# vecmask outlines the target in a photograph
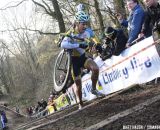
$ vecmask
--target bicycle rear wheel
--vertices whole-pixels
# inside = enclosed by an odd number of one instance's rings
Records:
[[[70,73],[71,67],[71,59],[70,52],[66,50],[63,49],[58,55],[55,62],[53,77],[54,81],[54,90],[57,92],[61,92],[63,90],[68,89],[65,87],[67,87],[66,85],[68,81]]]

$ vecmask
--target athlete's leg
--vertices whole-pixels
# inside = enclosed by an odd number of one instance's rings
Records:
[[[80,65],[81,57],[72,57],[72,76],[74,81],[76,85],[76,88],[74,89],[75,91],[77,101],[79,104],[79,109],[81,109],[83,105],[82,98],[82,89],[81,74],[81,66]]]
[[[81,77],[79,76],[80,77],[76,77],[75,80],[76,87],[75,90],[77,101],[79,103],[79,107],[80,109],[83,105],[82,96],[82,86]]]
[[[92,86],[94,90],[96,89],[96,85],[98,80],[99,74],[99,69],[97,65],[92,59],[88,58],[85,63],[84,66],[85,68],[91,70],[92,72],[91,78],[92,82]]]
[[[92,71],[91,79],[92,81],[92,88],[91,93],[97,96],[97,97],[101,97],[106,96],[100,92],[96,89],[96,85],[98,80],[99,74],[99,69],[96,63],[91,59],[87,59],[85,63],[84,67]]]

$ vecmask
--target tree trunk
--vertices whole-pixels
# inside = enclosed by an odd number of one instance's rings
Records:
[[[103,33],[104,29],[103,16],[102,15],[99,8],[99,4],[97,0],[94,0],[94,4],[98,18],[100,26],[101,33],[102,31]]]
[[[65,25],[62,14],[59,7],[58,2],[57,0],[50,0],[52,1],[52,5],[53,5],[56,17],[57,21],[58,21],[59,25],[60,32],[65,32],[66,31],[65,26]]]
[[[32,0],[34,4],[38,5],[39,6],[44,9],[46,13],[54,19],[56,19],[58,21],[59,31],[61,32],[65,32],[66,31],[65,26],[65,25],[62,14],[59,7],[58,2],[57,0],[49,0],[51,3],[54,9],[54,11],[49,7],[51,6],[44,1],[46,0],[42,0],[43,4],[40,3],[34,0]]]
[[[126,14],[125,5],[124,0],[114,0],[114,6],[115,12],[121,13],[122,14]]]
[[[115,0],[113,1],[114,3],[114,7],[115,13],[119,13],[123,15],[125,19],[126,17],[126,13],[124,0]],[[120,25],[118,21],[118,19],[116,19],[116,26],[119,27],[120,27]],[[115,17],[116,17],[116,16],[115,15]]]

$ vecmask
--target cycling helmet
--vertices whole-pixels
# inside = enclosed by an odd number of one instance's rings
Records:
[[[77,8],[77,12],[80,11],[84,11],[85,9],[85,8],[84,4],[80,3],[82,4],[77,5],[76,10]]]
[[[88,22],[89,21],[89,17],[88,14],[87,14],[83,11],[78,11],[75,16],[75,20],[79,22]]]

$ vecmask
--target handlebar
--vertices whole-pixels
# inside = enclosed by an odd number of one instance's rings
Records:
[[[71,38],[71,39],[75,39],[79,40],[83,42],[85,42],[89,44],[89,46],[93,46],[94,45],[94,41],[93,43],[94,39],[93,41],[92,38],[81,38],[77,36],[72,36],[68,34],[62,33],[59,35],[63,37],[61,38],[60,42],[61,42],[65,36]],[[59,44],[60,46],[60,43]]]
[[[76,39],[81,41],[84,42],[85,41],[87,43],[93,43],[93,42],[92,38],[81,38],[77,36],[73,36],[66,34],[62,34],[62,36],[64,36],[68,37],[72,39]]]
[[[86,41],[84,40],[86,39],[75,36],[72,36],[68,34],[63,33],[59,34],[63,37],[66,37],[64,36],[71,38],[71,39],[75,39],[83,41]]]
[[[73,36],[63,33],[61,33],[59,39],[57,43],[58,47],[62,46],[61,45],[61,43],[65,36],[71,38],[71,39],[75,39],[83,41],[85,41],[85,39],[77,37],[78,36]]]

